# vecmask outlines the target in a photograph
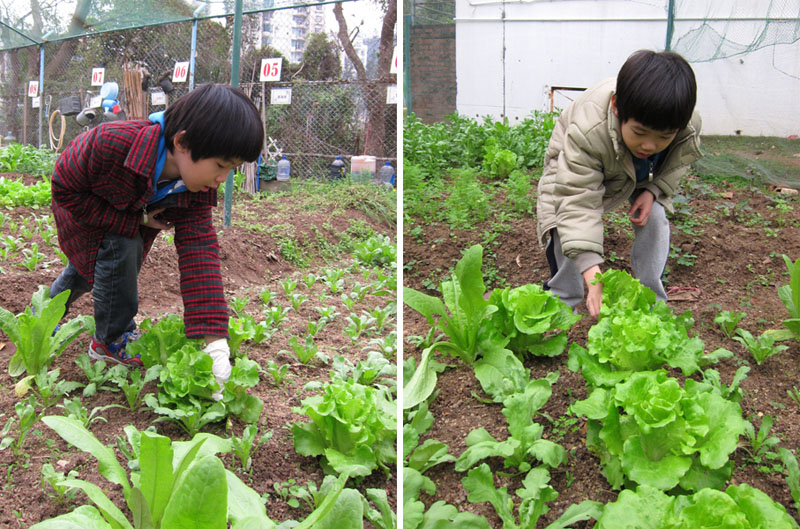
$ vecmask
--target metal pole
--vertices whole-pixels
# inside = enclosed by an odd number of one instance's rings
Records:
[[[38,143],[37,147],[40,148],[43,146],[42,141],[42,129],[44,98],[44,71],[45,55],[44,44],[40,44],[40,60],[39,83],[39,106],[38,129]]]
[[[666,38],[665,50],[670,52],[671,48],[671,43],[674,31],[674,15],[675,9],[674,0],[669,0],[668,3]]]
[[[410,84],[410,36],[412,21],[412,15],[407,13],[404,17],[403,31],[404,29],[403,54],[403,67],[404,81],[403,86],[404,90],[403,99],[407,114],[413,113],[412,102],[412,92]]]
[[[194,90],[195,68],[196,48],[197,40],[198,14],[209,4],[203,4],[194,11],[193,16],[190,59],[189,72],[189,91]]]
[[[232,52],[232,62],[231,85],[239,88],[241,39],[243,0],[235,0],[235,7]],[[234,187],[233,169],[229,174],[225,184],[225,199],[224,222],[224,227],[229,227],[231,223],[232,198]]]

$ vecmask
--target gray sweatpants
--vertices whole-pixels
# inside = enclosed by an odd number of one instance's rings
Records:
[[[647,225],[641,227],[633,225],[635,238],[631,255],[632,274],[656,293],[658,300],[667,301],[667,296],[661,278],[666,265],[670,247],[670,230],[664,207],[655,201]],[[574,307],[584,300],[584,280],[574,261],[563,255],[557,229],[552,229],[547,247],[548,260],[554,276],[546,283],[550,290],[568,305]]]

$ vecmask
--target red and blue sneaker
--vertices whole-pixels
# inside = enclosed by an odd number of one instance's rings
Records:
[[[131,367],[141,367],[143,364],[139,355],[131,357],[125,351],[127,343],[140,339],[141,333],[137,331],[130,331],[125,333],[113,343],[107,345],[100,343],[93,335],[88,351],[89,357],[95,360],[111,361]]]

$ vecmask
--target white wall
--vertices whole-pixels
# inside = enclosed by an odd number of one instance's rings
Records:
[[[456,41],[457,111],[463,115],[507,117],[512,124],[528,116],[532,110],[550,110],[550,86],[588,87],[605,78],[614,76],[627,57],[638,49],[664,50],[666,38],[666,0],[616,1],[521,1],[501,3],[491,0],[456,0]],[[730,58],[691,63],[698,81],[698,108],[703,118],[704,134],[734,134],[783,136],[800,133],[800,73],[800,41],[793,44],[781,44]],[[736,2],[736,13],[731,12],[731,2],[718,0],[694,0],[679,14],[675,24],[675,36],[679,37],[699,26],[703,18],[764,17],[766,0],[752,0],[747,4]],[[740,22],[731,27],[727,21],[710,21],[712,27],[745,44],[755,40],[764,24]],[[562,108],[568,105],[575,92],[556,91],[555,106]],[[680,52],[680,46],[698,46],[687,39],[672,44]]]

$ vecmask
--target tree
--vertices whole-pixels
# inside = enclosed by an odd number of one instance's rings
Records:
[[[310,36],[303,55],[302,66],[298,73],[298,76],[308,80],[334,80],[339,78],[341,74],[341,65],[339,55],[333,42],[329,41],[326,34],[322,33],[315,33]]]
[[[381,30],[378,60],[377,77],[373,80],[368,79],[367,72],[365,66],[359,57],[350,39],[347,25],[343,12],[342,3],[335,4],[333,11],[338,24],[338,38],[341,45],[356,70],[357,80],[366,82],[365,93],[368,114],[367,131],[365,146],[365,153],[379,157],[385,157],[384,143],[386,122],[385,86],[391,78],[389,72],[393,53],[394,39],[394,30],[397,18],[397,0],[387,0]]]

